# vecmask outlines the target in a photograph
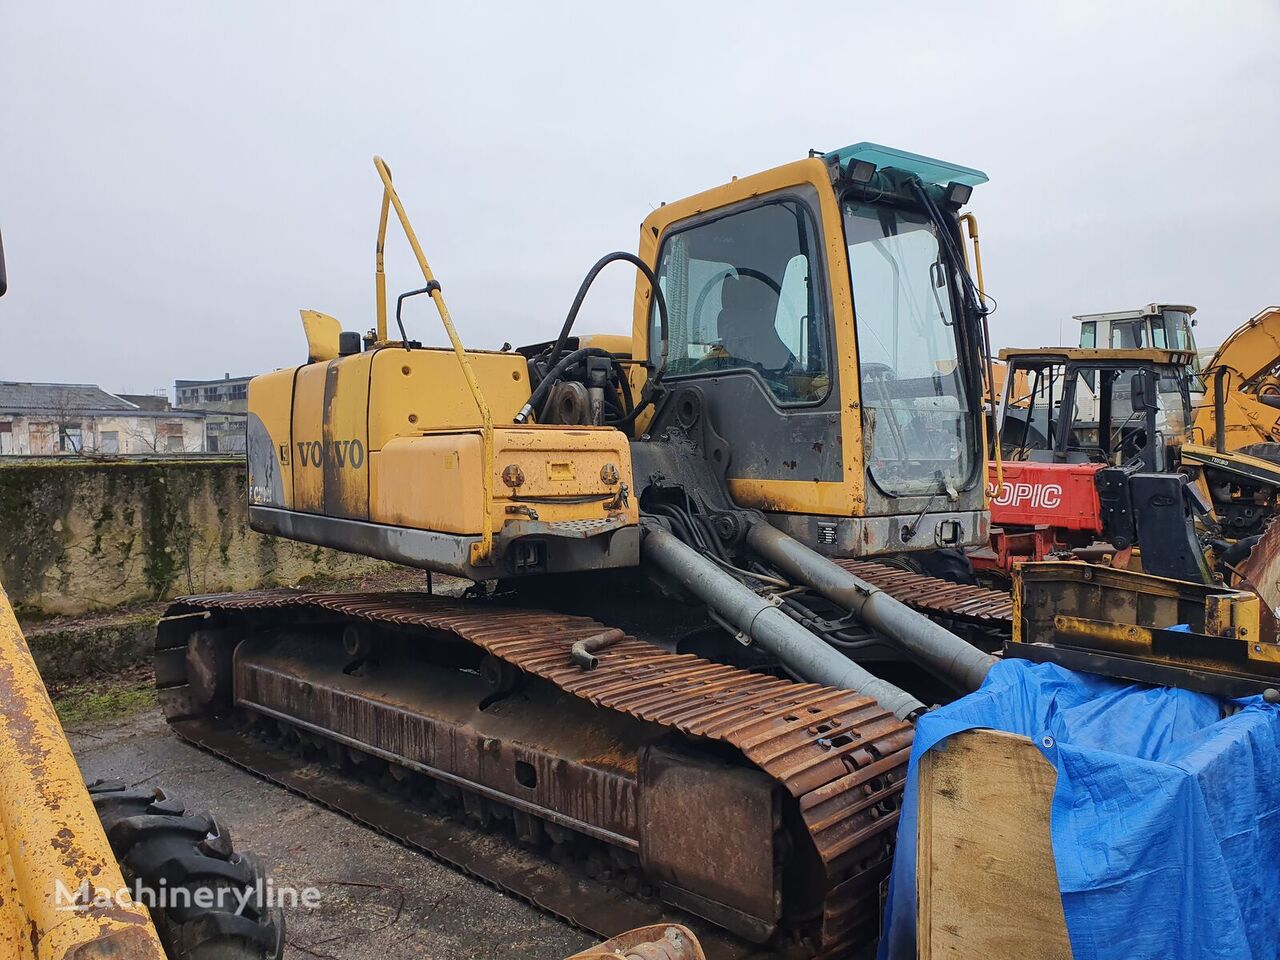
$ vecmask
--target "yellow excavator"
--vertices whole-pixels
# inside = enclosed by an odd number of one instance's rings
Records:
[[[512,350],[465,350],[385,163],[375,158],[382,194],[375,263],[376,320],[364,335],[317,311],[303,311],[307,362],[255,378],[249,387],[247,496],[254,530],[419,567],[407,591],[369,595],[271,591],[181,598],[159,623],[155,666],[162,707],[179,735],[605,936],[670,919],[689,926],[712,957],[857,955],[875,942],[915,717],[981,683],[1012,617],[1009,596],[975,586],[961,551],[988,538],[983,396],[990,395],[988,341],[975,218],[963,212],[981,171],[865,142],[818,154],[659,207],[642,222],[638,252],[608,254],[590,269],[556,337]],[[595,276],[615,261],[637,269],[631,336],[583,334],[574,323]],[[424,281],[389,302],[382,250],[391,217],[401,224]],[[433,300],[449,345],[425,346],[406,329],[405,304],[418,295]],[[471,580],[463,596],[436,596],[432,573]]]
[[[1205,394],[1195,413],[1189,441],[1182,446],[1182,465],[1200,472],[1224,533],[1241,539],[1258,536],[1280,507],[1280,307],[1270,306],[1259,312],[1225,339],[1203,370]]]

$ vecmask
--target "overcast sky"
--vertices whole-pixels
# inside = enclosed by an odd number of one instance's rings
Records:
[[[177,379],[246,374],[297,363],[306,356],[297,308],[322,309],[357,331],[373,325],[373,249],[380,188],[369,158],[386,157],[466,343],[481,348],[553,337],[585,270],[604,251],[635,248],[640,220],[656,205],[742,175],[860,140],[875,141],[985,169],[992,182],[976,190],[996,345],[1037,346],[1075,338],[1072,313],[1136,307],[1152,300],[1197,304],[1201,345],[1211,345],[1266,304],[1280,302],[1280,2],[1040,3],[535,3],[45,3],[6,3],[0,13],[0,216],[11,290],[0,303],[0,379],[94,382],[114,391],[150,392]],[[632,275],[615,265],[589,301],[578,328],[629,330]],[[391,293],[421,284],[399,237],[388,255]],[[420,300],[410,310],[411,335],[441,343],[438,321]]]

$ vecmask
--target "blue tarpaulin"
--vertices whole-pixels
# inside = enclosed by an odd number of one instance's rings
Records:
[[[1028,736],[1058,772],[1051,810],[1052,842],[1068,932],[1075,960],[1192,960],[1275,960],[1280,957],[1280,709],[1255,697],[1231,701],[1189,691],[1151,687],[1077,673],[1053,665],[1013,660],[998,662],[979,691],[924,716],[919,723],[911,757],[879,955],[880,960],[915,960],[915,879],[917,768],[920,756],[954,734],[977,726]],[[1010,891],[1010,909],[1016,909],[1018,891]]]

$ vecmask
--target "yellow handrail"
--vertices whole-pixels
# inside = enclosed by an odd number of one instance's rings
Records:
[[[491,562],[493,539],[491,512],[494,437],[491,412],[453,323],[438,283],[431,270],[394,186],[386,163],[376,155],[373,162],[384,184],[384,191],[378,237],[376,271],[378,336],[381,341],[386,339],[386,301],[383,253],[389,203],[393,206],[430,290],[430,296],[435,304],[482,420],[483,470],[483,525],[480,543],[471,544],[471,564],[482,565]]]
[[[986,436],[986,417],[982,424],[984,448],[989,442],[993,451],[996,470],[996,483],[992,493],[997,495],[1003,484],[1003,471],[1002,452],[996,415],[999,400],[995,395],[994,371],[990,354],[985,349],[990,340],[986,316],[983,320],[985,341],[984,345],[985,359],[986,391],[992,414],[992,423],[996,430],[996,435],[993,439]],[[967,213],[960,217],[960,222],[964,224],[967,236],[972,244],[976,282],[979,295],[985,297],[985,289],[980,247],[978,223],[974,214]],[[962,252],[968,269],[968,256],[967,249],[962,243]]]

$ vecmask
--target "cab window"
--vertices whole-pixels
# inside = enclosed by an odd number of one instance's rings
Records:
[[[670,234],[662,243],[657,276],[669,310],[668,378],[740,371],[757,375],[779,404],[820,402],[829,392],[829,322],[819,263],[821,243],[809,208],[798,200],[785,197]],[[654,310],[650,341],[656,344],[660,333]]]

